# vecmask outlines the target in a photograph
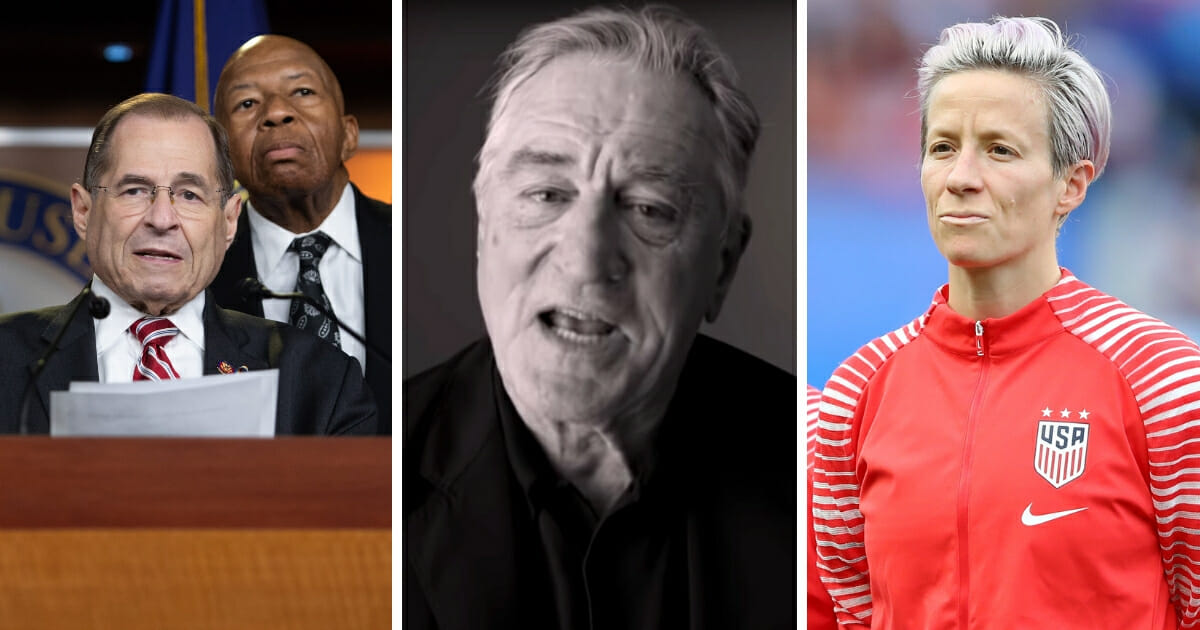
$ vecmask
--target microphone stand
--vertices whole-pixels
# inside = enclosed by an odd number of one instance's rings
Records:
[[[360,334],[343,323],[336,315],[312,298],[300,292],[277,293],[269,289],[256,278],[248,277],[240,281],[238,286],[244,297],[256,297],[260,299],[299,299],[315,308],[334,322],[337,326],[362,344],[365,348],[390,365],[391,361],[390,356],[370,343]]]
[[[38,360],[30,368],[31,375],[23,395],[18,425],[18,431],[20,435],[28,435],[29,429],[28,425],[30,409],[36,390],[36,384],[48,361],[58,350],[58,346],[67,329],[76,317],[83,304],[87,302],[89,312],[93,318],[102,319],[108,316],[111,307],[107,299],[94,295],[90,285],[84,287],[78,300],[68,317],[49,346]]]

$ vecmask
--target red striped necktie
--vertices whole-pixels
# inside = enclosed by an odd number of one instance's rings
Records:
[[[133,381],[150,380],[154,381],[180,379],[179,375],[171,363],[163,347],[167,343],[180,332],[168,318],[154,317],[143,317],[132,324],[129,329],[142,345],[141,357],[133,372]]]

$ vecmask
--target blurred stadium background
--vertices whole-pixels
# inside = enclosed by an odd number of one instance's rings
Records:
[[[1107,170],[1069,220],[1059,239],[1059,261],[1083,280],[1183,330],[1195,339],[1200,337],[1200,6],[1195,0],[1053,0],[809,0],[807,4],[807,381],[821,388],[837,365],[868,340],[906,324],[927,307],[935,289],[946,281],[946,265],[929,238],[919,180],[919,116],[915,90],[917,60],[948,24],[985,20],[994,15],[1039,15],[1055,19],[1106,79],[1114,109],[1112,151]]]

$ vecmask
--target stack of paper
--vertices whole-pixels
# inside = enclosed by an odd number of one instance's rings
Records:
[[[68,391],[50,392],[50,435],[55,436],[153,436],[270,437],[274,435],[279,370],[272,369],[158,382],[148,381],[120,383],[72,382]]]

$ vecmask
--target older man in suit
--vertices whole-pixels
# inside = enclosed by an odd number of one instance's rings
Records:
[[[249,205],[238,226],[236,238],[213,285],[213,293],[221,306],[310,329],[359,360],[379,404],[381,433],[390,434],[391,400],[391,206],[366,196],[350,182],[345,163],[357,150],[358,126],[355,116],[347,114],[339,81],[322,58],[306,44],[280,35],[263,35],[248,40],[226,63],[216,87],[214,115],[229,133],[235,174],[249,194]],[[240,283],[251,276],[277,292],[304,292],[323,302],[348,329],[365,335],[366,344],[328,324],[328,318],[297,301],[263,300],[240,290]],[[302,243],[312,241],[317,252],[306,251]]]
[[[0,432],[17,432],[22,401],[29,405],[27,429],[35,434],[48,431],[49,391],[65,389],[71,381],[111,382],[176,379],[239,370],[280,368],[276,434],[370,434],[376,432],[377,410],[357,363],[336,348],[289,326],[219,308],[205,290],[214,277],[236,229],[242,201],[232,193],[233,175],[225,133],[215,120],[191,103],[165,94],[141,94],[118,104],[99,121],[89,148],[82,182],[71,186],[74,227],[84,240],[95,274],[88,288],[67,305],[0,317]],[[60,335],[57,351],[36,380],[36,394],[24,395],[35,364]],[[112,311],[96,319],[82,304],[94,295],[108,299]]]

